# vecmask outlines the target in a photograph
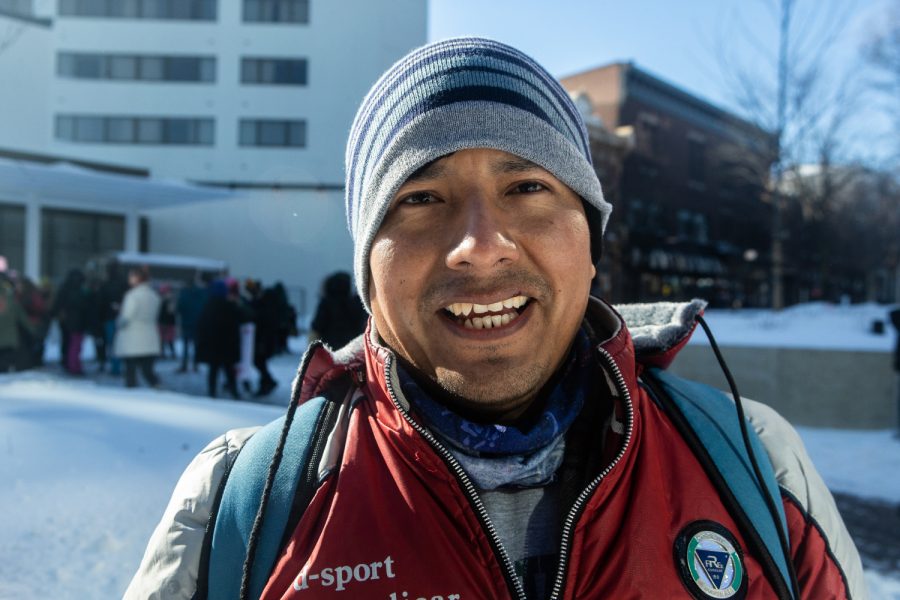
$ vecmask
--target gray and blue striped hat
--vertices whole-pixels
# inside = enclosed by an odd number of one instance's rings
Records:
[[[602,235],[612,208],[604,199],[598,179],[592,165],[588,135],[579,112],[557,80],[531,58],[510,46],[488,39],[468,37],[445,40],[421,47],[394,64],[374,85],[359,108],[352,127],[346,153],[346,208],[348,224],[354,243],[354,266],[357,285],[363,303],[369,311],[369,259],[372,243],[395,193],[410,175],[429,162],[459,150],[471,148],[490,148],[505,151],[541,165],[585,200],[591,234],[593,260],[599,259]]]

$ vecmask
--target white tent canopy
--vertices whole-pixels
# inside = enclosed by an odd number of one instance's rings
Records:
[[[42,213],[44,209],[59,209],[94,213],[119,215],[124,218],[124,251],[135,252],[139,249],[141,213],[155,209],[233,198],[235,194],[228,189],[199,186],[182,181],[155,179],[142,176],[138,170],[128,174],[128,169],[109,166],[106,171],[101,164],[95,169],[76,165],[67,162],[14,156],[6,157],[0,155],[0,203],[24,206],[25,214],[24,249],[24,273],[34,279],[40,276],[42,245]]]
[[[10,159],[0,157],[0,200],[21,201],[36,198],[47,202],[81,206],[85,208],[118,209],[127,211],[159,208],[200,201],[215,200],[232,197],[233,193],[227,189],[204,187],[176,180],[155,179],[100,171],[74,165],[66,162],[45,163]]]

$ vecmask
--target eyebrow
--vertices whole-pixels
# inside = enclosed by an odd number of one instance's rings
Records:
[[[526,159],[518,157],[504,159],[496,161],[491,164],[491,172],[494,174],[503,174],[525,172],[531,171],[537,169],[544,170],[540,166]]]
[[[406,180],[406,182],[419,182],[425,180],[432,180],[440,177],[446,173],[446,166],[440,163],[440,158],[427,163],[412,173]]]

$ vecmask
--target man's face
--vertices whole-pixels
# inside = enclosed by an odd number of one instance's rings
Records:
[[[589,231],[581,199],[545,169],[511,154],[491,149],[462,150],[435,161],[410,177],[397,193],[374,241],[370,259],[370,301],[375,325],[383,340],[410,364],[465,403],[464,408],[499,418],[514,418],[524,410],[561,363],[582,320],[595,270],[591,261]]]

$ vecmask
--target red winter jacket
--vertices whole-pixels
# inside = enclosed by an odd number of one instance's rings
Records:
[[[321,464],[320,473],[330,471],[295,530],[264,591],[262,599],[340,598],[493,600],[518,597],[514,575],[471,482],[447,450],[409,416],[397,379],[395,356],[368,336],[364,351],[340,367],[324,349],[314,356],[302,385],[302,398],[317,396],[330,379],[346,367],[365,377],[365,382],[338,428],[336,439],[343,440],[342,451],[332,455],[332,464]],[[621,435],[607,435],[609,460],[599,477],[585,489],[565,520],[554,598],[691,598],[674,556],[679,533],[698,521],[713,522],[730,533],[742,555],[747,599],[778,598],[774,587],[692,451],[638,382],[644,364],[667,365],[687,339],[693,323],[683,323],[666,347],[648,351],[636,360],[635,343],[618,314],[594,301],[589,311],[595,330],[613,332],[602,345],[596,376],[610,382],[617,403],[613,429]],[[751,402],[748,411],[755,425],[762,421],[769,430],[761,433],[783,488],[791,549],[803,599],[864,597],[859,559],[828,493],[808,461],[792,428],[771,411]]]

